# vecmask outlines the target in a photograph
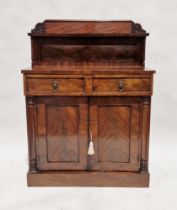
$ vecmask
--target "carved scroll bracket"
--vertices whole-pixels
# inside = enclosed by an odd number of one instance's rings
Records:
[[[44,34],[46,30],[45,23],[45,21],[41,23],[37,23],[35,26],[35,28],[31,30],[31,33],[38,34]]]
[[[132,22],[132,33],[146,33],[146,31],[142,28],[141,24]]]

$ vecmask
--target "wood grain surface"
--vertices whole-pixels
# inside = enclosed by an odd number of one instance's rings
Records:
[[[153,90],[153,75],[156,71],[145,68],[145,47],[147,34],[140,24],[132,21],[81,21],[47,20],[41,23],[37,23],[30,33],[31,38],[32,68],[22,70],[24,82],[24,94],[26,98],[27,123],[28,137],[29,169],[27,177],[28,186],[61,186],[130,187],[149,187],[149,173],[148,169],[149,159],[149,142],[151,97]],[[93,154],[88,152],[93,143]]]

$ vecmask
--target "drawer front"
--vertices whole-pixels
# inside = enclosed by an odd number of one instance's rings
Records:
[[[66,95],[64,94],[71,95],[82,95],[84,92],[84,79],[82,78],[40,78],[27,78],[26,83],[26,94],[29,95]]]
[[[98,94],[105,94],[110,93],[114,95],[134,95],[151,94],[152,90],[151,85],[151,79],[149,78],[107,78],[95,78],[97,79],[93,79],[93,93]]]

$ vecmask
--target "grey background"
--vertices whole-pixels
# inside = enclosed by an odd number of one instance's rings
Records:
[[[109,209],[113,210],[118,208],[122,210],[131,209],[168,209],[173,210],[177,209],[177,169],[176,165],[177,157],[177,93],[177,65],[176,61],[177,51],[177,1],[173,0],[169,1],[165,0],[136,0],[132,1],[124,0],[43,0],[18,0],[14,1],[10,0],[0,0],[0,209],[4,210],[9,209],[43,209],[47,210],[60,209]],[[146,59],[146,66],[157,70],[154,80],[154,95],[152,101],[150,159],[151,185],[150,189],[110,188],[26,188],[26,182],[27,160],[27,144],[25,106],[23,92],[23,85],[22,76],[20,70],[31,65],[30,39],[26,34],[32,29],[36,23],[45,19],[89,19],[106,20],[131,19],[136,22],[140,22],[151,35],[147,38]]]

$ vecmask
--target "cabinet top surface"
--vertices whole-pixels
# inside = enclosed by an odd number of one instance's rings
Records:
[[[85,70],[81,69],[75,69],[75,67],[68,69],[67,68],[65,69],[61,67],[61,68],[54,66],[50,66],[49,68],[45,66],[41,67],[39,67],[22,69],[21,73],[22,72],[24,74],[42,74],[46,75],[49,74],[58,75],[56,74],[63,75],[151,75],[155,73],[155,70],[146,68],[147,69],[134,69],[126,68],[128,69],[123,68],[117,69],[106,69],[102,68],[98,69],[90,69],[86,68]]]

